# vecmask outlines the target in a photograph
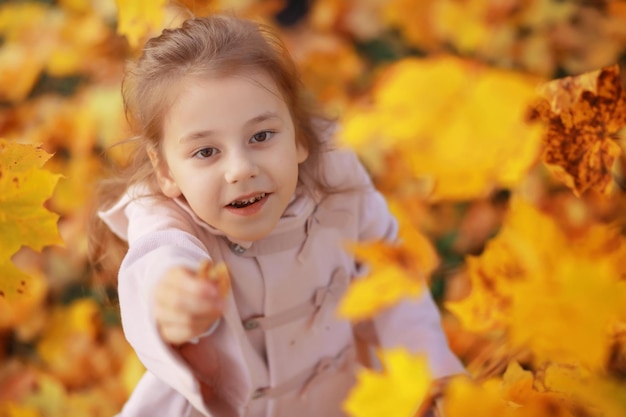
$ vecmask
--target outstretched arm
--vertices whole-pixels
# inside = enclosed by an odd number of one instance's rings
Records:
[[[173,345],[178,345],[189,341],[201,335],[211,328],[221,315],[224,309],[224,301],[220,294],[217,282],[199,279],[198,272],[184,267],[175,267],[165,272],[165,273],[156,286],[154,293],[155,318],[159,332],[164,341]]]

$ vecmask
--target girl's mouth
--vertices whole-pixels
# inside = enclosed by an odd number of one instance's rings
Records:
[[[254,204],[266,197],[266,193],[261,193],[251,198],[240,200],[236,200],[228,204],[227,207],[230,207],[238,209],[244,208]]]

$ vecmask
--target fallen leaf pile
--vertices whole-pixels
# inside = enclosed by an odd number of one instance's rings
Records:
[[[336,313],[360,326],[406,299],[415,299],[430,291],[442,312],[442,324],[452,348],[466,366],[469,376],[454,377],[443,388],[440,404],[446,416],[620,417],[626,415],[624,396],[626,369],[626,158],[624,154],[626,115],[626,1],[566,2],[555,0],[315,0],[299,16],[281,0],[58,0],[0,2],[0,352],[0,417],[114,416],[121,408],[145,370],[124,338],[120,323],[115,282],[102,279],[99,266],[88,263],[88,219],[98,196],[96,186],[109,170],[126,162],[128,134],[120,92],[125,62],[137,56],[146,39],[192,15],[226,10],[271,24],[280,32],[301,71],[307,94],[340,123],[336,143],[356,150],[401,226],[396,244],[345,242],[361,266]],[[372,347],[381,369],[362,368],[343,406],[350,417],[417,416],[424,414],[434,382],[426,358],[418,353]],[[216,276],[224,295],[231,288],[227,271],[217,264],[201,274]]]

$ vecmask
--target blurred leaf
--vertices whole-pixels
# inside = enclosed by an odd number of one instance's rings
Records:
[[[501,397],[500,382],[495,379],[491,379],[481,384],[476,383],[468,378],[454,378],[447,387],[444,399],[444,411],[446,417],[487,416],[508,417],[513,415]]]
[[[347,112],[340,138],[346,144],[356,149],[375,174],[383,174],[386,169],[382,160],[391,153],[404,161],[406,179],[430,177],[434,182],[432,199],[469,199],[484,195],[497,186],[505,188],[515,186],[537,159],[540,142],[541,126],[525,123],[525,112],[535,94],[533,79],[512,72],[490,69],[479,64],[450,57],[441,56],[427,59],[404,59],[389,67],[380,78],[372,95],[372,105],[355,106]]]
[[[101,323],[99,307],[92,299],[79,299],[67,307],[58,306],[53,309],[49,322],[42,337],[37,344],[37,352],[49,369],[65,383],[71,386],[79,386],[85,384],[92,376],[88,356],[93,355],[96,344],[96,338],[100,330]]]
[[[126,36],[131,47],[137,48],[140,44],[147,36],[154,35],[156,31],[162,27],[164,16],[164,7],[167,3],[167,0],[115,0],[118,7],[118,21],[117,32],[121,35]]]
[[[432,10],[437,3],[431,0],[424,0],[416,2],[412,0],[392,0],[384,2],[382,17],[386,24],[393,28],[397,28],[409,44],[421,49],[429,49],[433,48],[437,41],[434,35],[433,29]]]
[[[26,99],[35,87],[42,91],[51,91],[50,86],[42,85],[47,80],[81,78],[77,76],[91,67],[94,61],[101,61],[101,47],[111,32],[101,16],[94,14],[74,14],[67,10],[37,2],[11,2],[0,5],[0,34],[5,42],[0,49],[0,58],[3,63],[0,69],[0,100],[17,103]]]
[[[67,391],[62,382],[56,379],[52,376],[44,373],[39,373],[37,380],[38,389],[34,392],[25,398],[24,403],[30,407],[38,409],[46,417],[60,417],[65,416],[64,412],[65,404],[67,400]]]
[[[375,244],[365,248],[356,249],[357,255],[368,259],[374,271],[365,278],[358,279],[352,282],[347,292],[342,299],[338,312],[340,316],[354,320],[361,320],[373,317],[385,309],[392,307],[402,299],[419,296],[423,290],[423,281],[410,276],[403,268],[393,264],[391,260],[397,256],[387,246]],[[386,260],[379,263],[372,260],[374,253],[378,259],[384,252]]]
[[[41,415],[35,407],[22,405],[11,402],[0,401],[0,417],[41,417]]]
[[[554,393],[538,391],[533,386],[533,377],[531,373],[523,370],[517,363],[511,363],[505,373],[503,379],[493,378],[481,383],[474,382],[468,378],[454,378],[448,386],[444,399],[444,411],[446,417],[480,416],[505,417],[573,417],[577,416],[581,417],[589,414],[578,414],[572,411],[577,409],[576,399],[567,402],[564,397]]]
[[[18,269],[14,264],[9,261],[4,263],[0,260],[0,271],[2,271],[3,289],[7,282],[19,283],[15,291],[21,296],[17,297],[0,297],[0,330],[15,328],[19,337],[23,333],[27,333],[26,336],[34,337],[27,330],[22,328],[31,318],[41,311],[43,302],[47,293],[48,286],[44,276],[34,273],[28,274]]]
[[[428,394],[431,382],[430,372],[428,368],[427,361],[424,357],[410,354],[404,349],[383,350],[381,357],[384,371],[380,373],[366,369],[361,369],[357,375],[357,384],[352,390],[343,404],[343,408],[351,417],[413,417]]]
[[[350,102],[350,91],[355,88],[356,81],[364,74],[365,65],[356,52],[353,44],[338,36],[315,34],[306,32],[291,41],[291,50],[298,51],[295,55],[303,81],[309,90],[315,94],[317,100],[322,103],[326,109],[339,113]]]
[[[557,227],[555,222],[526,203],[516,199],[512,203],[509,213],[499,234],[489,242],[482,256],[467,259],[472,288],[470,295],[464,301],[447,303],[448,309],[455,313],[468,329],[480,332],[498,330],[507,332],[511,345],[515,347],[528,347],[534,353],[536,363],[552,360],[580,362],[593,369],[602,369],[608,359],[611,326],[626,317],[626,286],[621,279],[621,260],[626,256],[624,239],[607,227],[592,231],[572,241]],[[594,251],[594,247],[613,248],[609,251]]]
[[[623,392],[623,388],[619,382],[609,378],[602,377],[574,364],[563,364],[554,362],[547,365],[543,373],[540,387],[546,391],[556,393],[562,398],[576,402],[588,412],[593,415],[597,415],[605,417],[622,417],[626,411],[626,397]]]
[[[2,64],[0,67],[0,101],[19,102],[26,98],[35,85],[44,66],[43,61],[35,54],[19,45],[13,44],[5,44],[0,49],[0,61]]]
[[[362,261],[368,271],[367,276],[353,281],[341,301],[338,312],[341,316],[355,321],[371,318],[383,310],[393,306],[406,298],[417,298],[427,287],[428,277],[434,270],[440,261],[429,239],[412,225],[410,216],[397,205],[392,206],[400,225],[399,238],[399,244],[395,245],[379,242],[358,245],[353,247],[356,258]]]

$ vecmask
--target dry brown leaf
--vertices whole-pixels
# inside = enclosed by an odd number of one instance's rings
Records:
[[[540,99],[534,104],[531,118],[539,118],[547,123],[547,130],[544,136],[545,149],[543,159],[554,174],[579,196],[590,188],[607,194],[612,188],[612,168],[616,157],[621,153],[621,149],[615,139],[615,135],[626,123],[626,98],[620,78],[619,69],[616,65],[592,72],[551,81],[540,88]]]
[[[211,281],[216,283],[221,297],[225,297],[228,293],[230,289],[230,277],[226,265],[222,262],[215,264],[209,260],[202,262],[198,272],[198,277],[201,279]]]

